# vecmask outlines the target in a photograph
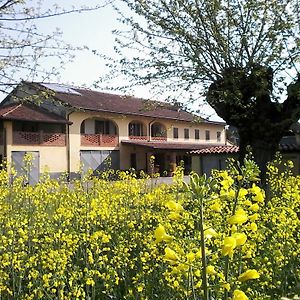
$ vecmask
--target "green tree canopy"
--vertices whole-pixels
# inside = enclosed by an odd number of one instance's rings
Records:
[[[201,0],[123,0],[136,16],[127,17],[120,12],[120,20],[129,27],[129,31],[117,32],[117,52],[121,55],[121,59],[110,64],[115,77],[117,66],[122,74],[131,78],[131,84],[148,84],[174,92],[183,90],[189,92],[192,98],[205,97],[207,101],[227,123],[238,128],[241,143],[240,148],[243,157],[246,145],[252,146],[255,158],[262,169],[275,152],[282,134],[300,117],[300,69],[299,65],[300,51],[300,9],[298,0],[284,0],[280,1],[266,0],[215,0],[211,1]],[[122,51],[132,49],[136,55],[126,58]]]

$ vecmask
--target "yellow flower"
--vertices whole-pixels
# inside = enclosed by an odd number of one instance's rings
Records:
[[[205,225],[204,228],[204,234],[205,238],[210,239],[213,237],[214,237],[218,234],[217,233],[213,228],[210,227],[208,228],[207,229]]]
[[[236,242],[236,246],[240,246],[244,245],[247,239],[247,237],[245,233],[234,233],[232,236],[235,238]]]
[[[222,186],[225,190],[227,190],[233,185],[234,181],[230,176],[227,175],[229,174],[225,174],[225,172],[227,173],[225,170],[223,178],[224,179],[220,182]]]
[[[86,285],[94,286],[95,285],[95,281],[91,278],[87,278],[86,283]]]
[[[252,256],[252,251],[250,250],[248,250],[243,257],[246,258],[251,258]]]
[[[245,197],[248,193],[248,192],[245,188],[241,188],[238,193],[238,198],[241,199],[245,199]]]
[[[194,252],[190,252],[185,256],[187,257],[187,261],[190,263],[194,261],[196,256]]]
[[[233,297],[232,300],[248,300],[248,298],[243,291],[239,290],[235,290],[233,293]]]
[[[257,230],[257,226],[256,223],[252,222],[249,226],[249,229],[253,231],[254,232],[258,231]]]
[[[242,282],[253,279],[256,279],[260,277],[259,273],[255,270],[254,269],[250,269],[243,273],[238,277],[238,280]]]
[[[221,212],[221,207],[220,203],[217,202],[213,204],[213,206],[212,204],[210,208],[214,211],[217,212]]]
[[[259,210],[259,206],[256,202],[255,204],[253,204],[248,208],[251,210],[257,212]]]
[[[236,211],[235,215],[234,215],[228,219],[228,223],[231,224],[241,224],[245,223],[248,219],[246,212],[242,209],[241,208]]]
[[[210,265],[208,265],[206,269],[206,273],[209,275],[213,275],[217,273],[215,270],[214,266]]]
[[[183,207],[178,203],[172,200],[171,200],[169,201],[164,205],[169,209],[169,210],[179,212],[177,211],[182,211],[183,209]]]
[[[225,290],[230,291],[230,284],[228,283],[224,283],[222,286]]]
[[[165,251],[164,259],[172,264],[172,263],[176,263],[179,259],[178,255],[176,254],[174,250],[173,250],[168,247],[167,248],[166,246]]]
[[[222,255],[227,256],[231,256],[233,255],[233,251],[236,246],[236,239],[233,237],[225,237],[224,240],[222,250]]]
[[[170,212],[168,218],[169,216],[169,219],[173,220],[177,220],[181,219],[181,215],[177,212],[174,211]]]
[[[251,206],[252,204],[252,202],[248,199],[244,201],[244,205]]]
[[[257,219],[258,221],[259,215],[256,213],[252,214],[254,215],[249,216],[249,220],[252,222],[256,221]]]
[[[170,235],[166,234],[166,233],[165,229],[163,225],[159,224],[159,226],[155,229],[154,233],[154,237],[155,237],[157,243],[164,241],[168,242],[168,241],[172,240],[172,237]]]
[[[139,292],[142,292],[144,289],[143,285],[139,285],[137,288],[138,293]]]
[[[232,225],[231,230],[232,234],[233,233],[237,232],[238,229],[236,225]]]
[[[250,190],[253,195],[254,193],[254,197],[251,199],[254,201],[260,202],[264,202],[265,196],[265,194],[263,190],[259,187],[254,184],[253,184],[251,189]]]
[[[200,270],[198,268],[194,273],[195,276],[197,277],[201,277],[201,275],[202,275]]]

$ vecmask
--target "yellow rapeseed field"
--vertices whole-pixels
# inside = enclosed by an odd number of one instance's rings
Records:
[[[269,165],[269,187],[267,191],[260,187],[258,169],[251,160],[246,160],[244,168],[234,164],[226,171],[215,172],[211,179],[192,174],[190,184],[186,185],[182,179],[182,169],[178,168],[174,175],[174,184],[153,186],[148,179],[137,179],[135,175],[128,172],[109,172],[100,178],[86,176],[69,184],[64,178],[53,180],[45,173],[39,183],[33,186],[24,184],[26,178],[0,171],[0,299],[61,299],[159,299],[163,300],[180,299],[231,300],[291,298],[300,294],[300,223],[299,219],[300,197],[300,178],[292,176],[288,168],[282,173],[276,164]],[[117,176],[118,180],[107,180]]]

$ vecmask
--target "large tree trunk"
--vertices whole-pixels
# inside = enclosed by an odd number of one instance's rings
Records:
[[[269,139],[269,135],[266,134],[265,139],[259,138],[260,139],[252,138],[250,141],[249,136],[245,136],[241,135],[240,138],[239,161],[243,164],[245,156],[248,152],[248,147],[249,147],[254,160],[258,166],[261,172],[261,181],[264,186],[266,184],[266,180],[267,164],[274,159],[275,155],[279,148],[280,137],[275,138],[275,137],[271,140]]]

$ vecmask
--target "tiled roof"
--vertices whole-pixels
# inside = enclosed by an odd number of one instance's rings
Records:
[[[186,143],[175,143],[164,141],[148,141],[128,140],[122,140],[121,143],[126,145],[130,145],[146,147],[153,149],[170,150],[184,150],[188,151],[197,149],[201,149],[213,146],[211,145],[198,144]]]
[[[192,153],[190,154],[227,154],[238,153],[239,149],[239,147],[238,146],[226,145],[222,145],[220,146],[210,146],[202,149],[198,149],[190,152]]]
[[[288,144],[284,143],[281,143],[279,146],[279,150],[283,152],[296,152],[300,151],[300,145],[295,143]]]
[[[71,124],[71,122],[53,113],[51,113],[40,107],[29,105],[31,104],[19,103],[0,107],[0,119],[9,120],[30,121],[41,122],[52,123]]]
[[[225,122],[216,122],[203,119],[193,114],[183,110],[173,105],[162,102],[149,100],[128,96],[124,96],[106,93],[80,88],[68,87],[62,85],[31,83],[27,83],[41,90],[50,89],[56,99],[74,108],[94,111],[99,112],[108,112],[122,114],[126,114],[157,118],[161,118],[178,120],[191,122],[194,121],[199,121],[211,124],[216,124],[225,125]]]
[[[239,152],[239,148],[238,146],[228,145],[224,145],[222,146],[217,146],[207,147],[200,149],[193,150],[189,153],[194,154],[230,154],[237,153]],[[290,143],[282,144],[282,142],[279,146],[279,150],[283,152],[296,152],[300,151],[300,145],[295,143]]]

